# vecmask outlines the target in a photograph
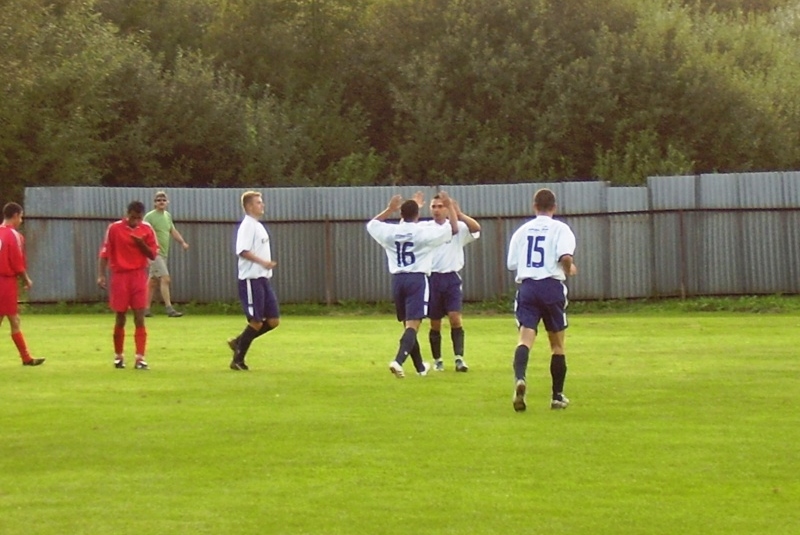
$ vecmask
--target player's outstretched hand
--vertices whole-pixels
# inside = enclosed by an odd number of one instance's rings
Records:
[[[425,201],[424,200],[424,193],[421,191],[417,191],[413,196],[412,198],[417,204],[420,208],[424,206]]]
[[[442,201],[443,205],[447,208],[451,208],[453,202],[449,195],[444,191],[439,191],[438,193],[439,197]]]
[[[394,212],[398,210],[402,204],[403,200],[402,196],[400,194],[396,194],[391,198],[387,207],[388,211]]]

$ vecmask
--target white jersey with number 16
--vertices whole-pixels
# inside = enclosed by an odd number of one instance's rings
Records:
[[[385,248],[390,274],[405,273],[424,273],[428,276],[431,272],[434,249],[439,245],[451,241],[452,233],[450,225],[432,226],[409,222],[401,222],[397,224],[383,222],[373,219],[367,225],[368,233]]]

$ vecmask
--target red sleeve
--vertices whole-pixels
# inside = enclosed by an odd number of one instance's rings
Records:
[[[109,257],[109,235],[111,231],[112,225],[111,223],[107,228],[99,252],[98,257],[108,259]]]
[[[14,229],[0,224],[0,276],[9,277],[15,277],[25,272],[26,268],[26,262],[24,250],[24,237]]]
[[[27,259],[25,249],[25,239],[23,235],[15,231],[15,233],[19,238],[19,247],[21,263],[20,264],[20,273],[26,272],[27,266]]]
[[[9,251],[9,264],[13,273],[17,275],[24,273],[26,270],[26,259],[24,249],[24,237],[18,232],[11,227],[10,232],[11,237]]]

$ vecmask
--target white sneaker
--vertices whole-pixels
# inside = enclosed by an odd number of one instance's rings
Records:
[[[463,359],[462,357],[456,357],[455,360],[455,368],[456,372],[467,372],[469,368],[467,364]]]
[[[402,366],[398,362],[393,360],[389,364],[389,368],[391,373],[395,375],[396,378],[401,379],[404,377],[404,372]]]
[[[520,379],[516,383],[513,398],[513,404],[514,410],[518,412],[522,412],[526,410],[526,382]]]
[[[426,376],[431,369],[431,365],[427,362],[423,362],[424,369],[420,372],[417,372],[419,376]]]
[[[568,398],[562,394],[556,394],[560,399],[553,398],[551,401],[551,409],[566,409],[570,402]]]
[[[434,360],[434,369],[437,371],[444,371],[445,369],[444,364],[442,359],[437,359],[439,360]]]

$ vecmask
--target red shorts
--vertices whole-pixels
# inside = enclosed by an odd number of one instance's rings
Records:
[[[148,302],[148,271],[146,267],[141,269],[121,272],[112,272],[109,285],[109,303],[110,307],[114,312],[125,313],[129,308],[134,310],[147,308]]]
[[[0,317],[5,316],[12,316],[18,314],[18,278],[14,277],[0,276]]]

